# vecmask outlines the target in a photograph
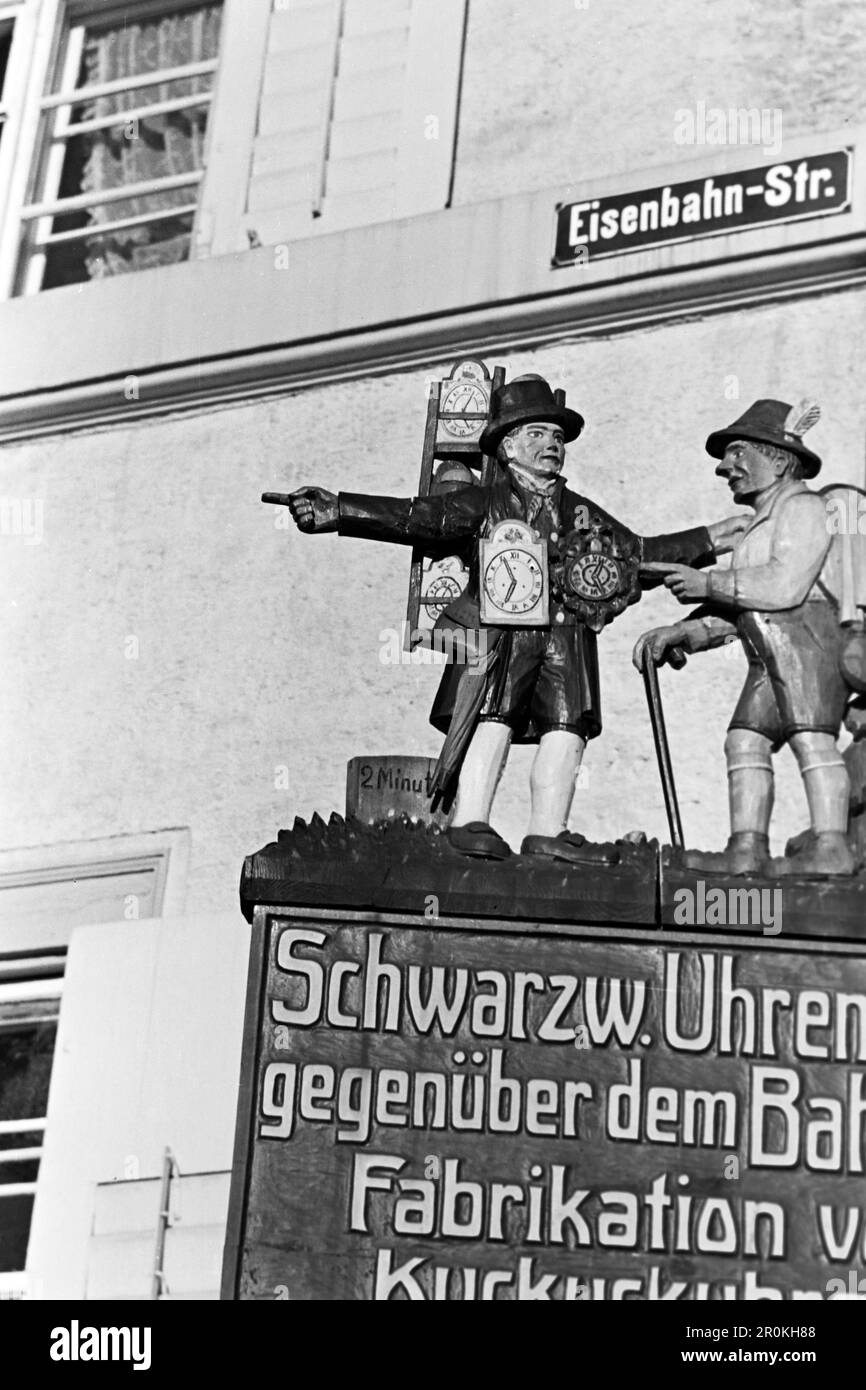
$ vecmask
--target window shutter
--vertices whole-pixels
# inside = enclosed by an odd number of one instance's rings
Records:
[[[290,0],[273,10],[249,192],[247,224],[267,244],[444,208],[449,200],[466,0]]]

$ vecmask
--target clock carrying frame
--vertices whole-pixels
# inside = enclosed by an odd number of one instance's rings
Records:
[[[469,357],[456,363],[448,377],[430,383],[417,496],[427,497],[449,488],[437,482],[447,464],[461,463],[478,476],[483,487],[492,484],[496,466],[495,458],[480,451],[479,438],[490,418],[493,394],[505,384],[505,368],[495,367],[491,376],[485,364]],[[425,571],[429,585],[432,568],[437,565],[447,577],[463,571],[463,563],[459,556],[443,555],[442,547],[414,546],[412,552],[404,644],[404,649],[408,651],[425,644],[426,637],[444,604],[424,597]],[[468,389],[479,388],[486,400],[486,410],[443,412],[442,405],[449,391],[465,380]],[[463,439],[450,434],[444,421],[462,421],[472,425]],[[422,606],[425,611],[425,624],[421,626]]]

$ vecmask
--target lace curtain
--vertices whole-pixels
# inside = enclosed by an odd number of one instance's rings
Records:
[[[207,115],[207,106],[138,119],[131,132],[122,125],[84,135],[81,191],[97,192],[202,168]],[[209,4],[86,34],[79,85],[99,84],[218,57],[221,5]],[[95,238],[87,243],[85,266],[92,279],[186,260],[190,241],[189,218],[161,221]],[[208,91],[213,83],[212,73],[99,98],[76,108],[74,120],[85,120],[117,113],[140,105]],[[196,185],[94,207],[89,213],[90,222],[97,224],[196,202]]]

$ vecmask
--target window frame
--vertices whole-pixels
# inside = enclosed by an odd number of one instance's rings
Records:
[[[0,26],[11,29],[11,42],[2,97],[2,106],[5,112],[0,131],[0,267],[3,260],[4,243],[8,237],[10,226],[18,226],[12,215],[15,206],[12,197],[12,189],[20,155],[21,131],[25,113],[30,75],[36,40],[38,5],[29,0],[0,0]],[[0,281],[0,295],[4,291]]]
[[[47,979],[42,971],[37,978],[18,979],[18,972],[4,970],[4,962],[0,960],[0,1034],[33,1024],[54,1022],[56,1034],[63,980],[63,960],[55,958],[52,973]],[[13,1174],[7,1181],[4,1177],[4,1165],[31,1162],[41,1163],[47,1114],[22,1116],[0,1121],[0,1137],[13,1136],[13,1144],[8,1148],[0,1148],[0,1222],[2,1222],[4,1201],[26,1197],[35,1199],[38,1183],[38,1170],[33,1178],[16,1181]],[[26,1251],[21,1269],[0,1271],[0,1292],[16,1295],[22,1284],[26,1290]],[[40,1136],[40,1142],[15,1146],[14,1137],[17,1133],[23,1136]]]
[[[60,180],[66,144],[45,139],[44,119],[47,111],[69,112],[70,106],[61,99],[73,91],[77,68],[75,46],[67,41],[83,19],[99,9],[99,19],[109,21],[113,15],[128,17],[131,9],[144,16],[174,9],[192,8],[202,0],[139,0],[134,5],[104,4],[101,8],[91,0],[0,0],[0,23],[6,9],[15,12],[16,107],[21,113],[6,141],[0,141],[0,300],[30,295],[41,290],[47,244],[81,238],[86,232],[51,233],[57,196],[35,200],[35,192],[45,173],[49,196],[53,185]],[[81,206],[101,205],[137,195],[135,190],[159,191],[171,187],[194,187],[195,200],[171,210],[171,216],[192,215],[189,259],[197,257],[202,193],[212,136],[209,118],[202,169],[158,181],[156,190],[147,183],[114,190],[96,202],[91,194],[82,194]],[[223,0],[218,58],[206,63],[184,65],[185,75],[213,73],[210,92],[184,99],[184,106],[215,105],[226,46],[225,28],[230,13],[238,27],[239,0]],[[27,249],[26,224],[33,224],[36,239],[51,235],[52,241]],[[137,85],[152,86],[165,76],[151,73]],[[75,202],[64,198],[65,210],[75,211]],[[116,226],[132,225],[131,219],[122,219]],[[141,214],[142,220],[154,220],[154,214]],[[133,85],[124,84],[123,90],[135,90]],[[14,61],[10,52],[10,74]]]
[[[180,916],[184,910],[191,835],[188,828],[177,828],[34,848],[0,851],[0,887],[33,887],[37,892],[42,885],[102,875],[110,878],[112,868],[121,876],[133,865],[154,867],[157,875],[152,917]],[[31,943],[4,948],[0,922],[0,1029],[59,1018],[67,946],[49,943],[35,934]],[[0,1122],[0,1134],[41,1134],[43,1142],[38,1147],[27,1145],[17,1153],[20,1161],[41,1159],[48,1114]],[[28,1287],[25,1270],[0,1272],[0,1297],[25,1296]],[[37,1194],[39,1174],[31,1182],[0,1182],[0,1200]]]
[[[37,892],[43,886],[89,878],[118,876],[136,869],[153,869],[156,873],[153,917],[180,916],[184,911],[191,839],[188,827],[174,828],[0,852],[0,909],[5,888],[32,888]],[[37,931],[32,940],[4,939],[4,918],[0,911],[0,970],[14,962],[30,961],[34,957],[50,958],[65,954],[66,946],[44,937],[40,940]]]

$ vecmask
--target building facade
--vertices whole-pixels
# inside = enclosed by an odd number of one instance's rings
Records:
[[[804,0],[782,6],[702,0],[645,10],[616,0],[224,0],[220,3],[4,0],[0,4],[0,532],[6,641],[0,855],[0,1284],[39,1297],[216,1296],[231,1151],[248,934],[235,904],[241,860],[295,817],[343,809],[346,761],[360,754],[436,755],[440,741],[426,720],[438,677],[435,657],[393,659],[406,608],[408,554],[358,540],[301,537],[259,494],[304,485],[407,496],[416,489],[428,387],[462,356],[549,377],[588,422],[566,458],[571,483],[644,534],[717,519],[731,509],[703,443],[757,397],[817,398],[824,411],[813,445],[826,461],[822,480],[863,485],[866,402],[857,380],[866,331],[866,105],[863,3]],[[605,732],[589,749],[571,823],[598,839],[636,829],[666,839],[664,812],[641,683],[629,661],[637,633],[680,612],[658,591],[621,617],[600,639]],[[721,741],[743,677],[742,656],[726,647],[662,679],[687,842],[721,844],[728,824]],[[495,824],[516,845],[524,830],[528,750],[516,749],[499,793]],[[781,766],[775,848],[806,822],[794,763]],[[163,1179],[177,1208],[166,1230],[158,1219]]]

